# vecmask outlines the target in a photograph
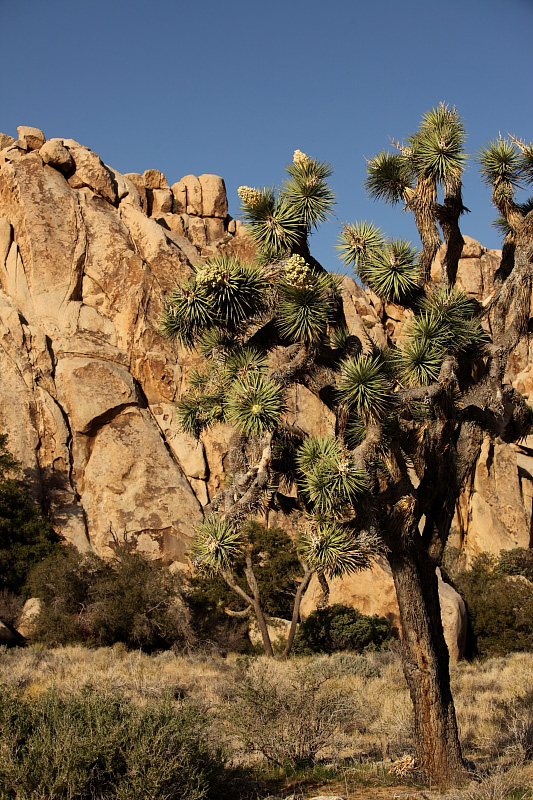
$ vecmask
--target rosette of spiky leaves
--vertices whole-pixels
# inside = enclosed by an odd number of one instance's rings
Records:
[[[428,385],[438,379],[445,353],[442,348],[426,339],[410,338],[398,352],[399,379],[404,384],[408,386]]]
[[[241,207],[246,226],[252,239],[261,248],[265,248],[270,257],[282,254],[301,239],[302,233],[302,220],[293,207],[283,199],[276,200],[273,188],[265,188],[260,190],[261,196],[251,205],[244,202]]]
[[[387,301],[403,304],[411,298],[417,292],[420,276],[420,268],[417,249],[406,240],[390,240],[385,246],[374,251],[361,264],[358,269],[358,273],[362,281],[368,285],[378,296]]]
[[[394,205],[403,200],[406,190],[412,189],[412,181],[408,161],[402,153],[391,153],[387,151],[382,151],[367,163],[367,175],[364,186],[370,197]]]
[[[329,345],[332,349],[339,350],[343,350],[347,347],[351,335],[348,327],[343,323],[332,328],[329,333]]]
[[[247,435],[261,435],[275,428],[279,420],[283,407],[282,387],[272,382],[267,376],[258,371],[250,373],[245,380],[236,379],[231,385],[227,399],[226,419]]]
[[[196,529],[196,536],[190,554],[194,564],[214,574],[231,569],[235,561],[241,554],[243,543],[243,537],[239,530],[228,521],[224,521],[220,517],[212,515],[206,518]]]
[[[242,321],[252,316],[262,308],[266,287],[264,279],[260,271],[252,265],[244,263],[234,257],[223,255],[215,255],[207,260],[203,266],[197,269],[196,280],[197,284],[205,274],[210,279],[205,281],[204,286],[213,308],[215,319],[226,328],[231,330],[236,328]]]
[[[218,422],[222,422],[225,418],[226,390],[223,384],[209,386],[203,383],[176,403],[176,413],[180,429],[198,439],[202,431]]]
[[[427,340],[441,347],[445,352],[455,354],[472,347],[476,348],[489,341],[489,337],[483,329],[480,321],[475,315],[475,308],[472,301],[466,294],[456,287],[440,286],[425,295],[419,303],[420,313],[415,316],[406,331],[409,337]]]
[[[202,356],[211,360],[216,361],[226,358],[238,345],[236,337],[219,327],[209,329],[203,333],[197,341],[196,345],[199,352]]]
[[[367,533],[356,535],[347,528],[336,522],[331,521],[317,520],[301,537],[299,543],[299,549],[301,556],[311,569],[324,574],[332,578],[354,573],[369,567],[374,559],[385,552],[383,545],[377,537]]]
[[[496,141],[491,141],[479,151],[477,158],[483,181],[492,188],[492,200],[494,204],[504,216],[513,202],[516,189],[520,187],[522,174],[522,164],[518,149],[514,143],[506,139],[500,138]]]
[[[354,449],[360,445],[366,438],[366,426],[362,417],[357,414],[351,414],[346,425],[344,436],[346,444],[350,449]]]
[[[216,321],[216,310],[206,287],[197,285],[194,275],[182,284],[177,286],[168,297],[168,301],[161,323],[161,331],[168,339],[174,339],[187,346],[192,346],[200,333],[204,330],[213,326]]]
[[[282,336],[292,341],[301,341],[307,343],[315,342],[325,335],[328,323],[334,320],[338,294],[338,283],[331,274],[318,274],[310,271],[307,284],[301,287],[292,285],[282,280],[278,287],[279,299],[277,307],[276,324]]]
[[[264,371],[268,364],[268,358],[267,354],[249,346],[244,346],[228,356],[225,362],[225,372],[231,380],[237,379],[246,380],[251,373]]]
[[[339,250],[341,259],[346,267],[353,267],[357,275],[366,261],[386,245],[386,238],[380,228],[363,220],[352,224],[343,225],[337,248]]]
[[[382,419],[392,405],[391,378],[391,365],[384,353],[377,352],[346,359],[340,364],[340,374],[337,387],[337,394],[339,401],[355,412],[365,420],[377,420]]]
[[[464,125],[455,108],[451,109],[443,103],[423,115],[419,130],[407,139],[409,147],[409,161],[417,174],[430,178],[437,183],[453,188],[460,182],[466,159],[464,152],[464,147],[466,136]]]
[[[301,489],[317,513],[329,515],[340,515],[347,506],[354,502],[357,496],[368,489],[368,479],[365,471],[358,468],[349,453],[345,451],[338,440],[332,437],[312,437],[303,444],[297,455],[297,463],[301,478]]]
[[[297,477],[297,470],[296,457],[299,446],[302,444],[302,437],[297,433],[285,429],[281,427],[277,432],[272,448],[271,473],[271,480],[270,485],[273,491],[290,491],[291,487],[296,483]]]
[[[290,176],[290,180],[285,180],[279,195],[297,215],[303,224],[307,227],[315,227],[329,217],[336,198],[328,185],[326,180],[332,173],[331,165],[307,157],[287,165],[286,170]]]

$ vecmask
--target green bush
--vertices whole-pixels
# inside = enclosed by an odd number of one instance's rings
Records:
[[[297,587],[297,579],[301,577],[302,571],[294,544],[284,531],[278,528],[267,528],[252,520],[244,525],[243,532],[253,549],[254,570],[257,580],[264,612],[268,615],[290,620]],[[221,645],[226,650],[243,652],[251,647],[246,635],[248,624],[229,617],[224,610],[239,611],[245,609],[245,603],[230,589],[221,576],[200,574],[189,580],[187,599],[193,615],[195,629],[201,630],[203,636]],[[237,582],[245,591],[250,592],[244,574],[244,555],[237,561],[234,573]]]
[[[364,615],[355,608],[338,603],[312,612],[306,620],[301,623],[295,640],[294,653],[329,653],[345,650],[360,652],[379,649],[384,643],[394,638],[396,634],[387,618],[375,615],[371,616]]]
[[[175,708],[168,699],[153,701],[140,708],[124,697],[90,691],[64,696],[51,690],[31,701],[10,686],[2,688],[2,705],[0,709],[0,800],[133,800],[139,798],[150,800],[201,800],[208,797],[220,778],[223,769],[220,755],[211,753],[205,741],[205,720],[195,708],[183,706]]]
[[[13,477],[18,474],[19,466],[7,449],[7,436],[1,433],[0,438],[0,589],[19,594],[23,591],[29,571],[33,566],[59,547],[59,539],[54,532],[50,523],[44,516],[41,509],[22,482]]]
[[[36,630],[34,638],[48,645],[57,646],[80,641],[101,646],[122,642],[130,648],[141,648],[148,651],[192,644],[194,639],[187,609],[180,596],[180,579],[157,561],[149,561],[126,546],[118,547],[112,560],[105,561],[92,554],[81,554],[72,548],[65,548],[50,556],[34,568],[28,579],[28,585],[32,594],[43,600],[43,608],[36,621]]]
[[[486,553],[480,554],[472,563],[470,569],[461,571],[455,578],[454,583],[466,603],[475,639],[478,654],[482,656],[497,656],[516,651],[533,651],[533,583],[530,578],[532,566],[532,554],[526,550],[517,548],[511,551],[502,551],[499,558]]]

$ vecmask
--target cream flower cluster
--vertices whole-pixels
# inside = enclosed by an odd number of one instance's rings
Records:
[[[309,285],[310,279],[310,269],[302,256],[294,254],[285,262],[285,270],[284,279],[292,286],[299,288],[305,288]]]
[[[228,274],[227,268],[219,264],[210,264],[208,263],[198,268],[196,275],[196,285],[208,288],[215,288],[227,280]]]
[[[297,165],[302,165],[310,162],[311,160],[307,155],[300,150],[296,149],[293,156],[293,163]]]
[[[253,208],[259,204],[262,198],[262,193],[259,189],[253,188],[246,186],[240,186],[238,189],[238,194],[244,204],[248,206]]]

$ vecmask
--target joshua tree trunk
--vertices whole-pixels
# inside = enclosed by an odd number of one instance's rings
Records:
[[[402,628],[403,667],[414,709],[414,732],[417,763],[430,779],[440,785],[458,785],[467,778],[462,758],[454,707],[450,688],[449,657],[442,626],[438,593],[438,585],[434,565],[423,548],[421,536],[416,529],[411,529],[398,537],[392,550],[388,556],[392,571],[399,605]]]

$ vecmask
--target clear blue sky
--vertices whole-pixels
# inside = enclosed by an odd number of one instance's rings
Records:
[[[160,168],[171,183],[186,174],[217,173],[225,178],[232,215],[238,216],[237,187],[242,184],[258,186],[280,184],[295,147],[334,166],[331,182],[338,199],[336,214],[341,221],[372,220],[392,235],[418,240],[410,216],[366,199],[362,186],[366,158],[388,146],[388,135],[401,139],[416,128],[421,114],[441,101],[456,105],[468,128],[468,153],[473,154],[489,139],[508,131],[528,141],[533,140],[533,0],[267,0],[187,0],[27,0],[23,5],[0,0],[1,45],[0,50],[0,131],[16,136],[17,124],[42,127],[47,137],[73,137],[99,154],[105,162],[123,172]],[[473,211],[463,220],[463,230],[490,247],[499,247],[489,190],[481,184],[473,161],[465,177],[464,202]],[[340,224],[334,219],[313,236],[313,254],[329,269],[341,269],[334,250]]]

